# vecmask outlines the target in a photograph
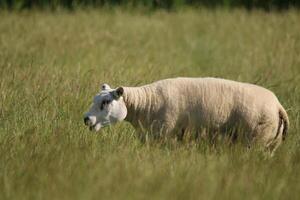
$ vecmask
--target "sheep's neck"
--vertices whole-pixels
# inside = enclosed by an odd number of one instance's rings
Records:
[[[139,126],[142,124],[138,124],[142,122],[144,123],[151,123],[152,118],[151,120],[149,117],[151,112],[152,113],[157,110],[156,106],[158,105],[156,96],[157,96],[151,87],[143,86],[145,87],[125,87],[124,90],[124,101],[127,108],[127,115],[125,120],[129,121],[131,123],[135,126]]]

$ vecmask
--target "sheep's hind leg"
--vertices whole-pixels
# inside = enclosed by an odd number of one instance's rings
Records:
[[[281,124],[278,128],[278,124],[268,121],[270,122],[261,123],[257,126],[254,132],[255,142],[259,145],[261,146],[268,152],[272,155],[281,143],[282,141],[282,128]]]

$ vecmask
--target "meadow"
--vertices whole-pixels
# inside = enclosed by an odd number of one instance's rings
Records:
[[[117,9],[81,9],[70,12],[63,10],[54,12],[37,10],[16,12],[0,11],[0,199],[52,199],[234,199],[299,199],[300,191],[300,28],[300,11],[292,9],[282,12],[246,11],[242,9],[193,9],[187,8],[169,12],[164,11]],[[212,76],[259,84],[273,91],[288,112],[291,125],[287,139],[280,147],[273,157],[266,157],[264,153],[255,148],[247,149],[239,145],[230,146],[223,144],[212,146],[205,142],[187,141],[169,144],[141,143],[131,125],[125,122],[104,129],[99,133],[90,132],[83,124],[83,114],[88,109],[93,97],[99,90],[101,83],[108,83],[114,86],[138,86],[161,79],[179,76],[203,77]]]

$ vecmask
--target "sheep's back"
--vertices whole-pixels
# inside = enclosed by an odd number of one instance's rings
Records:
[[[251,84],[237,82],[223,79],[211,78],[176,78],[174,79],[168,79],[156,82],[152,86],[156,88],[157,94],[162,98],[167,111],[174,117],[177,122],[186,123],[187,119],[192,126],[200,126],[210,124],[217,127],[222,126],[227,123],[233,123],[230,121],[240,120],[245,122],[250,126],[259,119],[261,111],[276,106],[278,100],[272,92],[262,87]]]

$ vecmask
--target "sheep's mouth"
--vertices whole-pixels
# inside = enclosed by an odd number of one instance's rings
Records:
[[[101,123],[99,122],[93,125],[89,126],[89,130],[92,131],[96,131],[96,132],[100,130],[100,129],[104,127],[109,126],[110,123],[108,122]]]
[[[92,131],[99,131],[101,127],[102,127],[100,123],[96,123],[96,124],[89,126],[89,130]]]
[[[94,129],[96,125],[92,125],[94,126],[89,126],[89,130],[92,131],[94,130],[92,129]]]

